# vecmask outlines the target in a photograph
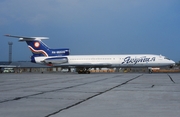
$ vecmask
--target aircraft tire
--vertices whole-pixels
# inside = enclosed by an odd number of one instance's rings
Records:
[[[87,71],[84,73],[89,74],[90,74],[90,71]]]

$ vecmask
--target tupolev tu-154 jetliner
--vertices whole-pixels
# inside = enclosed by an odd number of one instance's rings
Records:
[[[43,64],[51,66],[59,66],[63,68],[76,68],[76,70],[79,74],[82,73],[90,73],[90,69],[93,68],[99,68],[112,67],[125,68],[132,67],[130,68],[137,67],[148,67],[146,68],[158,67],[167,66],[171,67],[176,64],[175,63],[174,61],[169,59],[164,56],[160,55],[148,54],[137,54],[109,55],[70,55],[70,50],[67,48],[55,49],[51,49],[45,44],[40,40],[47,39],[49,38],[45,37],[28,37],[20,36],[6,35],[4,36],[10,37],[19,38],[19,41],[26,41],[27,44],[29,48],[33,54],[31,57],[31,62]]]

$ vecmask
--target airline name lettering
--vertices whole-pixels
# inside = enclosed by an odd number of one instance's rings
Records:
[[[138,58],[131,58],[131,56],[127,56],[122,63],[123,64],[132,64],[143,63],[147,62],[146,63],[148,62],[155,61],[156,57],[155,57],[150,58],[149,56],[149,58],[145,56]]]

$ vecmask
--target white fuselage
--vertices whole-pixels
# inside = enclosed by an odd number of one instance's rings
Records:
[[[175,63],[174,61],[170,60],[165,57],[160,55],[144,54],[135,54],[133,55],[75,55],[63,56],[61,57],[66,57],[67,61],[66,63],[60,63],[57,61],[52,60],[51,63],[55,66],[61,66],[65,65],[69,66],[74,65],[74,66],[83,65],[88,66],[92,65],[97,66],[95,65],[102,66],[100,65],[104,66],[121,67],[154,67],[167,66],[174,65]],[[35,57],[36,64],[37,63],[44,63],[44,61],[45,60],[48,58],[57,58],[53,56],[54,57]],[[45,64],[49,64],[47,63],[45,63]],[[57,57],[59,57],[58,55]]]

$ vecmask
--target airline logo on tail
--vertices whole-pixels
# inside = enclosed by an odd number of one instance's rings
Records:
[[[37,55],[37,54],[42,56],[45,55],[43,56],[48,57],[48,54],[43,50],[36,50],[34,49],[30,46],[28,46],[31,51],[33,54],[33,55]],[[37,48],[39,47],[34,46]]]
[[[34,45],[37,49],[40,45],[40,43],[39,42],[35,42]]]
[[[43,43],[41,40],[36,40],[38,41],[35,40],[33,41],[26,41],[27,45],[28,43],[28,48],[30,49],[33,54],[33,56],[43,56],[47,57],[50,56],[54,56],[50,54],[52,53],[49,48],[49,47],[44,44]]]

